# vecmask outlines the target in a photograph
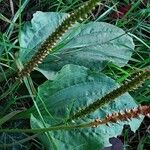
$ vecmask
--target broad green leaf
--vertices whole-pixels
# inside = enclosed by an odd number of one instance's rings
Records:
[[[38,88],[37,106],[38,105],[48,127],[49,126],[54,125],[59,123],[82,108],[84,108],[99,98],[103,97],[107,93],[118,87],[114,80],[110,78],[103,74],[92,73],[91,71],[84,67],[73,65],[65,65],[57,75],[54,81],[47,81]],[[132,119],[132,121],[127,122],[120,122],[116,124],[110,124],[110,128],[106,125],[102,125],[97,128],[90,128],[78,130],[66,131],[60,131],[50,132],[55,142],[59,149],[64,150],[68,149],[83,150],[92,150],[90,149],[98,150],[109,145],[109,137],[115,137],[121,133],[124,125],[128,123],[134,132],[139,126],[142,120]],[[97,118],[104,118],[108,114],[135,107],[137,107],[137,105],[134,101],[132,97],[127,93],[117,98],[115,101],[110,103],[98,110],[84,118],[78,120],[74,120],[76,124],[88,122],[92,121]],[[31,119],[31,124],[32,128],[42,128],[44,127],[41,122],[35,110]],[[40,134],[39,137],[46,147],[49,150],[53,149],[52,144],[48,142],[48,140],[44,134]]]
[[[60,24],[67,15],[68,14],[62,13],[56,13],[52,12],[50,13],[46,13],[38,11],[33,15],[33,20],[32,18],[31,22],[27,22],[24,27],[22,32],[21,33],[20,46],[24,48],[28,48],[29,50],[22,49],[20,52],[20,59],[24,62],[25,62],[31,59],[31,58],[37,51],[40,44],[44,42],[44,41],[51,33],[55,31],[56,27]]]
[[[90,22],[86,24],[78,24],[68,31],[64,36],[57,46],[52,54],[47,57],[37,70],[41,71],[46,77],[50,78],[51,74],[61,69],[64,65],[68,64],[72,64],[81,65],[91,69],[102,70],[108,62],[112,62],[120,66],[124,66],[131,58],[132,53],[134,49],[134,44],[132,38],[126,34],[123,30],[113,25],[107,23],[101,22]],[[22,49],[20,53],[20,58],[24,63],[30,59],[37,50],[40,45],[56,28],[67,14],[63,13],[45,12],[47,13],[41,12],[36,12],[33,17],[30,23],[26,24],[22,31],[20,43],[21,47],[30,49],[28,51]]]

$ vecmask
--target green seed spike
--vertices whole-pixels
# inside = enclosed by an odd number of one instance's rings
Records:
[[[94,7],[100,3],[100,0],[90,0],[87,2],[82,6],[74,12],[69,15],[61,24],[61,25],[57,27],[55,31],[51,34],[41,46],[39,50],[38,51],[27,64],[26,63],[24,67],[18,74],[18,79],[21,80],[25,77],[29,75],[38,65],[38,64],[42,63],[43,60],[55,46],[56,44],[59,40],[67,31],[70,28],[79,20],[81,20],[87,17],[87,14],[94,9],[96,8]]]
[[[89,114],[95,111],[106,104],[107,104],[115,99],[120,96],[127,92],[133,90],[131,89],[137,88],[143,83],[144,83],[145,80],[150,79],[150,69],[145,69],[144,71],[136,73],[135,77],[129,82],[124,84],[118,88],[105,95],[105,96],[91,104],[87,107],[84,109],[82,109],[69,118],[67,121],[68,122],[72,120],[74,120],[80,118]]]

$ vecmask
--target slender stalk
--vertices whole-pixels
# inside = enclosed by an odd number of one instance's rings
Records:
[[[22,132],[29,133],[41,133],[50,131],[63,130],[70,130],[84,128],[92,127],[93,125],[90,123],[84,123],[86,124],[72,125],[62,125],[45,128],[41,128],[29,129],[1,129],[0,132],[4,132],[13,133],[13,132],[18,133]]]
[[[141,115],[145,115],[149,116],[150,114],[150,105],[140,106],[139,107],[128,110],[125,110],[125,111],[121,113],[121,112],[110,115],[108,115],[103,119],[95,119],[94,121],[87,123],[76,125],[73,124],[69,125],[64,125],[52,126],[47,128],[43,128],[27,129],[1,129],[0,132],[7,132],[11,133],[14,132],[18,133],[22,132],[31,133],[41,133],[50,131],[63,130],[68,130],[79,129],[83,128],[96,127],[100,125],[104,124],[108,125],[108,123],[116,123],[118,121],[127,121],[132,118],[138,118],[140,114]]]

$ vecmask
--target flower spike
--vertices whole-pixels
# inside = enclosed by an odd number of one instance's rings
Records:
[[[150,79],[150,69],[145,69],[145,70],[139,73],[139,71],[132,80],[127,83],[123,84],[123,85],[107,94],[105,96],[100,99],[99,99],[88,106],[86,108],[82,109],[74,114],[74,115],[70,117],[67,121],[69,121],[80,118],[91,113],[95,111],[106,104],[114,100],[125,93],[132,90],[132,89],[136,88],[141,85],[141,84],[145,82],[145,80]],[[133,111],[135,110],[131,110],[129,111]],[[139,109],[140,111],[140,108]],[[129,119],[129,116],[128,117]]]
[[[84,4],[84,5],[79,8],[74,12],[69,15],[68,16],[61,24],[61,25],[57,27],[55,31],[51,34],[41,46],[37,53],[34,55],[28,63],[24,65],[24,68],[20,71],[19,71],[18,75],[18,79],[21,80],[25,77],[29,75],[38,65],[38,64],[42,63],[43,59],[51,52],[56,45],[59,40],[68,30],[69,29],[79,20],[86,18],[88,13],[94,9],[96,8],[94,7],[100,3],[100,0],[89,0],[89,1]]]

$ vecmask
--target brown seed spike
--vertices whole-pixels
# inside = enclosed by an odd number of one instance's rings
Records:
[[[133,118],[141,119],[140,118],[140,116],[143,115],[150,117],[150,105],[147,105],[143,106],[139,106],[139,107],[128,110],[126,110],[123,112],[114,113],[111,115],[107,115],[106,118],[102,119],[104,120],[97,119],[96,118],[94,122],[91,123],[96,126],[96,127],[101,124],[104,124],[108,126],[110,125],[107,123],[117,123],[119,121],[129,121]]]

